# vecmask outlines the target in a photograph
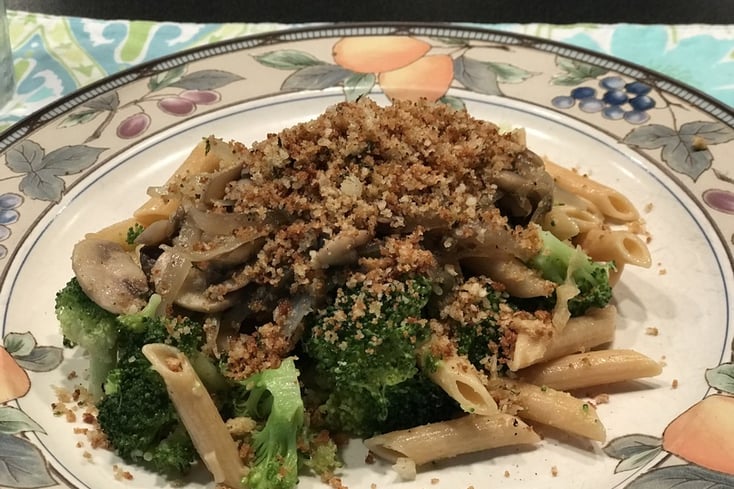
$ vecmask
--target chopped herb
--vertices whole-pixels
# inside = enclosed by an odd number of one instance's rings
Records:
[[[133,245],[135,241],[145,229],[141,224],[135,223],[134,225],[128,228],[126,238],[126,244]]]

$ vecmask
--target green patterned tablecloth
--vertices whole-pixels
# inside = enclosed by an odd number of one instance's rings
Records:
[[[11,42],[15,56],[16,94],[12,101],[0,111],[0,131],[61,97],[104,77],[143,62],[203,44],[290,27],[282,24],[249,24],[245,23],[197,24],[118,20],[103,20],[43,15],[19,11],[9,11]],[[663,73],[692,86],[730,105],[734,105],[734,26],[684,25],[671,26],[622,24],[612,25],[588,25],[502,24],[481,26],[555,40],[609,54]]]

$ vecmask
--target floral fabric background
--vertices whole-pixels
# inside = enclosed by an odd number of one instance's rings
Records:
[[[190,24],[118,20],[106,21],[82,18],[41,15],[19,11],[9,11],[9,18],[11,42],[15,58],[16,96],[0,112],[0,131],[57,99],[104,77],[149,60],[212,42],[291,27],[280,24]],[[729,105],[734,104],[734,26],[686,25],[671,26],[626,24],[612,25],[589,25],[501,24],[481,26],[559,41],[604,53],[659,71],[714,97]]]

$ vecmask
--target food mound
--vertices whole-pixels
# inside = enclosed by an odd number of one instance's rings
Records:
[[[397,101],[386,108],[366,98],[329,107],[323,115],[247,145],[205,137],[165,185],[149,190],[150,199],[129,219],[87,236],[75,246],[72,257],[73,279],[57,294],[56,309],[66,341],[86,349],[90,356],[90,391],[95,395],[100,428],[120,457],[167,475],[184,473],[200,459],[218,482],[233,487],[295,487],[300,468],[330,480],[339,469],[337,435],[366,438],[367,447],[380,457],[421,465],[433,460],[504,445],[540,441],[526,420],[555,425],[576,435],[603,440],[604,429],[592,408],[553,386],[542,366],[556,359],[603,364],[613,354],[628,355],[624,378],[657,374],[657,368],[643,355],[606,350],[600,358],[573,359],[568,356],[610,342],[615,327],[611,277],[625,264],[618,259],[595,260],[580,246],[612,233],[602,207],[563,186],[541,158],[526,147],[523,131],[501,132],[496,125],[439,103]],[[189,392],[203,382],[207,395],[193,399]],[[541,384],[546,400],[534,395]],[[565,222],[563,234],[553,228]]]

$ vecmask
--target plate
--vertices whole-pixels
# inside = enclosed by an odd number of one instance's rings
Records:
[[[249,143],[300,121],[315,117],[331,104],[368,95],[385,104],[392,97],[422,95],[459,107],[506,128],[526,127],[529,147],[567,167],[579,168],[629,196],[642,213],[651,237],[652,268],[626,270],[614,296],[621,317],[615,346],[632,347],[664,363],[663,374],[654,379],[576,393],[585,398],[608,392],[611,400],[597,407],[609,433],[606,444],[594,444],[547,430],[538,448],[473,454],[423,468],[414,482],[400,482],[387,463],[365,463],[366,452],[358,440],[347,447],[343,483],[350,487],[522,487],[669,488],[689,480],[734,488],[734,468],[730,456],[734,430],[734,366],[731,362],[734,215],[734,177],[728,157],[734,150],[734,112],[689,88],[643,68],[545,40],[468,27],[401,25],[337,25],[281,32],[212,45],[140,66],[80,91],[11,128],[0,138],[0,259],[3,348],[0,357],[0,486],[98,488],[167,487],[166,481],[123,463],[109,452],[93,449],[83,434],[84,416],[69,403],[69,416],[53,414],[58,389],[75,385],[86,368],[80,353],[63,348],[53,311],[54,295],[71,276],[71,246],[86,233],[128,216],[145,198],[146,187],[161,183],[202,137],[212,134]],[[325,487],[321,482],[303,476],[299,488]],[[206,477],[194,474],[191,487],[207,486]]]

